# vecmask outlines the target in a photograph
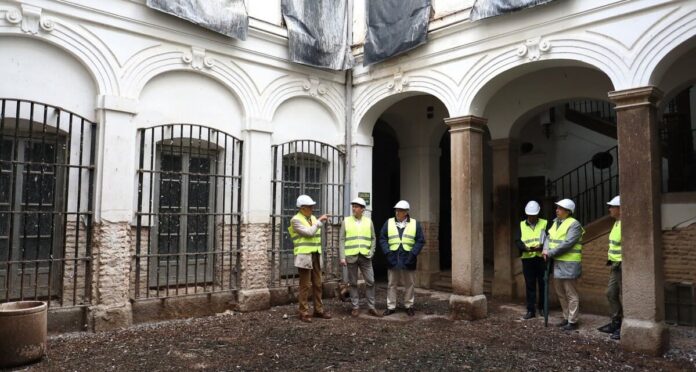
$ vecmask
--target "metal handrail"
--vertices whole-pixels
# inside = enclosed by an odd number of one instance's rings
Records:
[[[586,115],[595,117],[608,122],[612,123],[616,126],[616,115],[613,104],[609,102],[596,100],[577,100],[566,103],[566,108],[579,112]]]
[[[547,182],[547,197],[556,199],[571,198],[576,204],[575,218],[586,224],[606,214],[606,202],[619,193],[618,170],[618,146],[614,146],[603,153],[612,161],[605,168],[597,168],[594,161],[590,160],[578,166],[555,179]]]

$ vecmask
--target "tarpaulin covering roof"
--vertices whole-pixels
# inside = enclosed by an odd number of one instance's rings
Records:
[[[474,5],[471,11],[470,18],[473,21],[496,16],[512,12],[526,8],[528,8],[548,3],[555,0],[477,0]]]
[[[431,9],[431,0],[385,0],[373,1],[367,0],[367,35],[364,48],[364,65],[369,65],[402,53],[414,48],[426,42],[428,26]]]
[[[353,60],[350,48],[348,30],[348,16],[347,1],[343,0],[282,0],[281,9],[288,30],[289,50],[289,56],[291,61],[308,65],[336,70],[344,70],[352,67]]]
[[[147,0],[146,5],[151,8],[173,15],[199,25],[203,27],[234,38],[242,40],[246,39],[248,28],[248,18],[244,2],[244,0]]]

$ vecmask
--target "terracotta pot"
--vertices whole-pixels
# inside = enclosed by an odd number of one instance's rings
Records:
[[[22,365],[41,359],[46,352],[47,328],[47,303],[39,301],[19,301],[0,304],[0,368]]]

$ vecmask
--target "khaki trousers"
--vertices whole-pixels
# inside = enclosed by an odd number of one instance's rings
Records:
[[[553,278],[554,286],[556,290],[558,298],[562,308],[563,316],[569,323],[577,323],[579,316],[579,298],[576,287],[577,279],[563,279]]]
[[[299,313],[302,315],[309,315],[308,299],[308,295],[311,287],[313,293],[314,309],[314,313],[323,313],[322,292],[322,280],[320,262],[320,255],[317,253],[312,253],[312,269],[306,269],[298,268],[299,274]]]
[[[388,272],[387,308],[392,310],[396,309],[397,303],[397,287],[401,284],[404,288],[404,307],[408,309],[412,307],[414,303],[415,293],[414,294],[415,278],[416,275],[415,270],[402,270],[390,269]]]

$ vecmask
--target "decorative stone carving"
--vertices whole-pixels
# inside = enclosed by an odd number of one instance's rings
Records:
[[[201,70],[205,68],[209,69],[214,66],[214,62],[211,58],[206,56],[206,52],[205,49],[197,47],[191,47],[191,54],[184,54],[182,57],[182,61],[187,64],[190,64],[192,68],[197,70]]]
[[[323,85],[319,79],[313,76],[310,76],[307,81],[303,82],[302,88],[306,91],[312,96],[322,95],[326,94],[328,90],[326,86]]]
[[[34,6],[26,5],[21,5],[21,12],[14,9],[7,11],[5,18],[9,23],[17,25],[21,23],[20,27],[23,32],[35,35],[41,30],[48,32],[54,31],[55,23],[50,18],[42,17],[42,9]]]
[[[408,85],[409,83],[407,78],[403,76],[403,72],[399,72],[395,74],[394,73],[393,81],[389,83],[387,87],[389,90],[393,90],[397,92],[402,92],[404,87]]]
[[[522,57],[528,56],[526,57],[531,61],[535,61],[539,59],[541,54],[550,50],[551,46],[550,42],[540,37],[535,38],[526,40],[526,42],[520,45],[517,49],[517,56]]]

